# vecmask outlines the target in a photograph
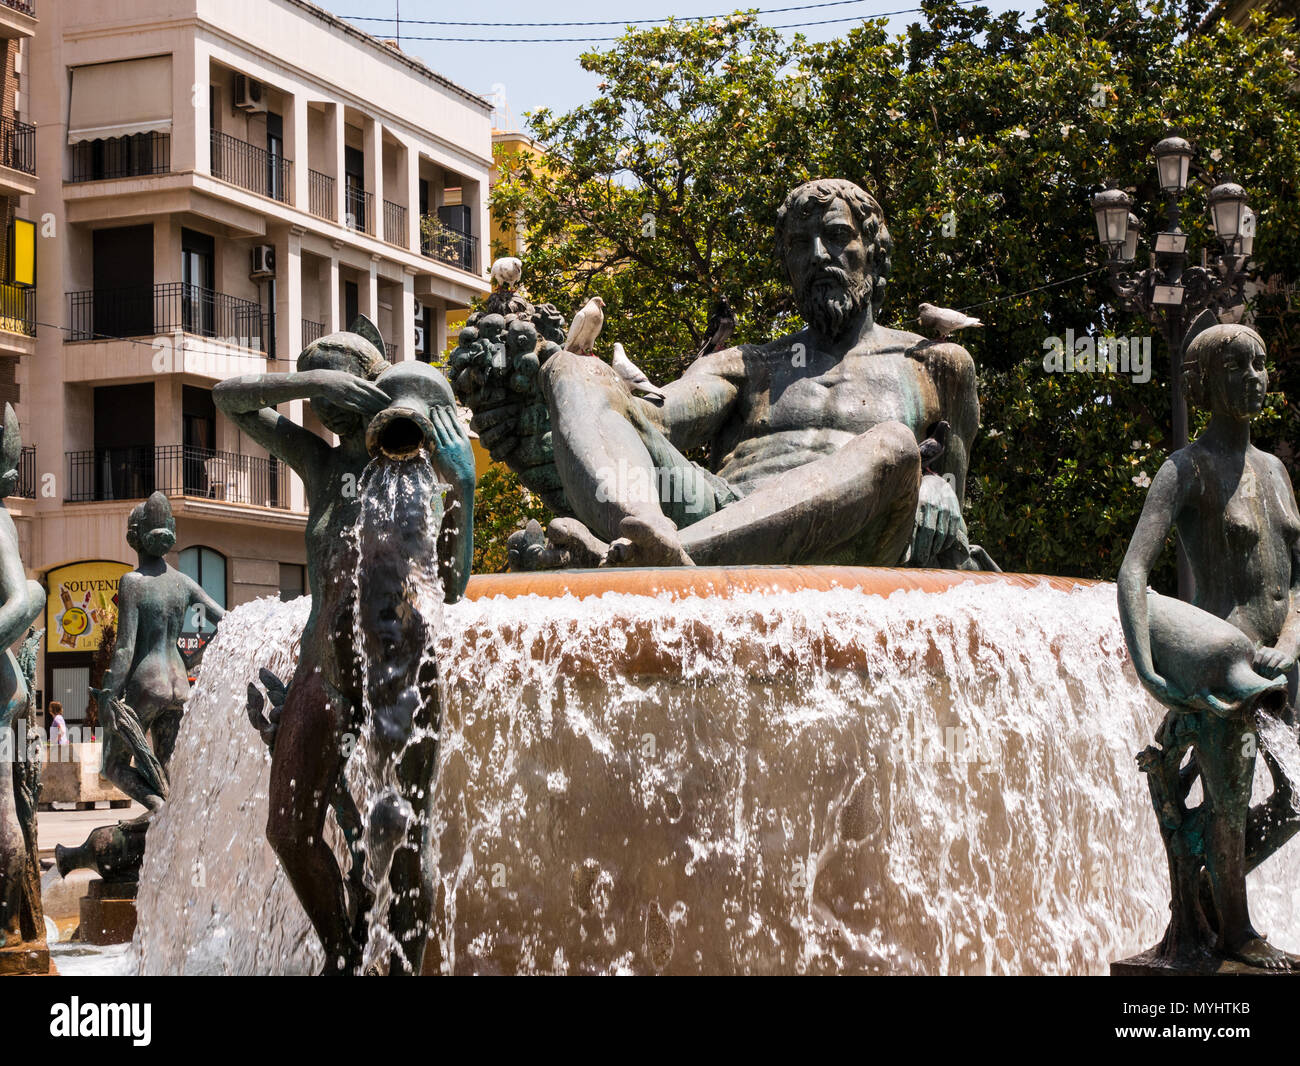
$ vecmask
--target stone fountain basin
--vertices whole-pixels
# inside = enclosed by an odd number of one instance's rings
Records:
[[[466,601],[447,609],[439,654],[445,689],[433,859],[438,888],[426,973],[1095,973],[1157,940],[1168,914],[1165,863],[1145,784],[1133,761],[1162,717],[1129,666],[1110,584],[1031,576],[826,566],[568,572],[474,577]],[[211,646],[179,740],[172,802],[149,834],[135,949],[142,973],[310,972],[320,966],[319,946],[265,842],[267,759],[242,713],[244,687],[268,663],[285,677],[307,606],[303,600],[282,605],[263,600],[238,608]],[[1256,920],[1284,947],[1300,947],[1294,897],[1300,866],[1283,855],[1251,881]]]

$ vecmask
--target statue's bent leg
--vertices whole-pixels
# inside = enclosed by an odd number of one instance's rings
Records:
[[[345,759],[341,739],[347,724],[344,709],[328,696],[319,672],[300,669],[286,699],[272,760],[269,789],[267,837],[319,937],[326,956],[324,974],[348,974],[354,972],[361,955],[350,933],[343,880],[337,861],[323,834],[325,819]]]
[[[184,709],[183,705],[172,708],[166,708],[156,714],[150,727],[154,752],[161,766],[170,778],[170,764],[177,740]]]
[[[148,808],[151,813],[161,808],[163,801],[146,780],[131,764],[132,755],[130,747],[125,740],[115,729],[104,729],[103,763],[102,772],[113,784],[130,798]]]
[[[1225,717],[1204,712],[1201,721],[1201,733],[1196,746],[1209,815],[1206,836],[1206,867],[1218,916],[1220,948],[1227,956],[1268,969],[1288,969],[1291,964],[1286,954],[1268,945],[1252,926],[1247,903],[1245,842],[1248,806],[1254,778],[1255,754],[1253,715]]]
[[[698,565],[781,563],[802,564],[842,562],[860,565],[898,565],[912,538],[921,474],[919,449],[913,433],[901,423],[887,421],[854,438],[836,453],[767,479],[756,491],[681,531],[681,544]]]
[[[561,352],[554,354],[542,370],[542,383],[551,413],[554,460],[577,518],[599,537],[608,542],[618,538],[622,522],[629,517],[671,532],[674,528],[660,504],[657,464],[638,424],[645,421],[634,406],[641,402],[629,395],[612,369],[598,359]]]

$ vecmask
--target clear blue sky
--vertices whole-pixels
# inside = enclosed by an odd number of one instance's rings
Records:
[[[516,128],[525,126],[524,113],[545,106],[562,112],[596,96],[596,78],[581,69],[577,57],[585,50],[609,46],[595,43],[500,43],[502,38],[567,38],[619,36],[625,22],[607,26],[533,27],[483,25],[489,23],[656,19],[725,14],[738,8],[733,0],[679,0],[678,4],[655,0],[614,0],[606,4],[561,0],[539,5],[536,0],[478,0],[472,3],[452,4],[435,0],[313,0],[320,6],[378,37],[396,37],[393,15],[400,9],[402,49],[472,91],[488,95],[502,87]],[[811,41],[827,40],[840,36],[867,17],[916,5],[917,0],[841,0],[799,10],[780,12],[770,9],[803,6],[811,0],[753,0],[745,6],[763,10],[762,21],[773,26],[841,20],[783,31],[790,35],[800,31]],[[1032,10],[1038,5],[1008,0],[983,0],[994,14],[1011,9]],[[919,15],[912,13],[890,17],[890,33],[899,34]],[[475,20],[476,26],[419,25],[415,20]],[[471,43],[465,38],[494,38],[495,43]],[[456,41],[417,40],[421,37],[451,37]]]

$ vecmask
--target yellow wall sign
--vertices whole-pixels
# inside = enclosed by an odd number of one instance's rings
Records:
[[[115,621],[119,584],[122,575],[132,569],[128,564],[109,561],[92,561],[73,564],[51,570],[47,576],[46,635],[48,652],[80,652],[97,650],[101,645],[104,625]]]
[[[29,220],[15,219],[12,224],[12,234],[11,247],[12,251],[11,276],[13,283],[24,286],[34,286],[36,282],[36,247],[35,224]]]

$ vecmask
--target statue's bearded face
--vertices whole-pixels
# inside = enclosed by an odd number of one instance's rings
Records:
[[[838,339],[870,302],[875,278],[870,268],[870,256],[852,211],[843,199],[837,198],[824,205],[811,203],[788,220],[784,240],[784,257],[801,313],[814,330],[832,340]]]

